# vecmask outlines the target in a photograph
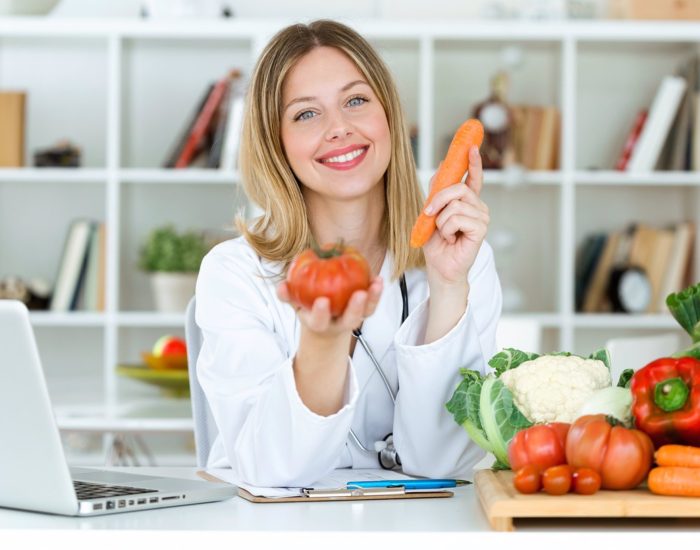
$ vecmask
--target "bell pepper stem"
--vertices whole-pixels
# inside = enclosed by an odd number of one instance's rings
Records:
[[[685,404],[689,394],[689,390],[687,384],[679,377],[665,380],[656,384],[654,391],[654,403],[665,412],[672,412],[681,409]]]

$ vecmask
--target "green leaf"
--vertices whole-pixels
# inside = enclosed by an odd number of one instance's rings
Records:
[[[513,436],[519,431],[533,424],[523,415],[514,402],[512,393],[501,380],[489,375],[484,380],[482,384],[479,407],[479,413],[482,426],[496,459],[503,464],[508,464],[507,448]]]
[[[623,370],[618,380],[617,387],[626,388],[630,387],[631,380],[634,373],[634,369],[627,369]]]
[[[446,405],[447,410],[452,414],[457,424],[461,425],[465,429],[472,440],[483,449],[491,452],[491,447],[481,425],[479,414],[480,396],[483,380],[481,374],[477,371],[466,369],[461,369],[460,372],[464,378],[458,386],[449,402]]]
[[[511,369],[516,368],[521,364],[527,361],[536,359],[539,355],[535,353],[524,352],[513,348],[506,348],[492,357],[489,361],[488,364],[495,370],[496,376],[499,376],[504,372]]]
[[[607,349],[602,348],[589,355],[588,359],[600,360],[604,363],[606,367],[610,370],[611,366],[611,362],[610,355]]]

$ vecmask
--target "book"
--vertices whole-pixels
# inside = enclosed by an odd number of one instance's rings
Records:
[[[628,164],[648,116],[648,111],[645,109],[639,111],[635,117],[632,127],[628,135],[619,158],[614,169],[623,171],[626,170]]]
[[[81,298],[77,308],[89,311],[104,311],[105,307],[105,291],[106,235],[104,223],[97,223],[93,225],[90,240],[86,270],[82,285],[80,291]]]
[[[244,113],[244,96],[242,83],[237,81],[233,83],[229,100],[230,104],[228,110],[227,123],[219,167],[222,170],[232,171],[238,168],[238,157]]]
[[[214,87],[214,83],[210,83],[206,87],[205,91],[200,98],[196,108],[190,115],[187,123],[179,135],[167,156],[166,160],[163,165],[164,168],[174,168],[177,161],[181,154],[188,137],[192,131],[195,123],[211,92]]]
[[[650,313],[657,312],[658,297],[661,291],[661,286],[673,243],[673,231],[658,229],[642,224],[637,224],[631,243],[629,259],[630,264],[642,268],[646,274],[651,287],[651,298],[646,312]]]
[[[22,92],[0,91],[0,167],[24,167],[25,116],[26,93]]]
[[[655,307],[657,311],[667,311],[665,303],[666,297],[671,293],[681,290],[685,285],[691,259],[694,241],[695,225],[691,222],[683,222],[676,225],[673,234],[673,240],[665,271],[656,300]]]
[[[229,84],[229,75],[228,75],[215,83],[203,107],[199,113],[191,131],[187,137],[181,152],[175,164],[175,168],[186,168],[196,156],[201,149],[203,141],[213,119]]]
[[[85,274],[94,222],[87,219],[76,219],[70,224],[65,241],[50,302],[49,309],[53,311],[67,311],[76,309],[81,285]]]
[[[533,165],[533,169],[538,170],[555,170],[557,167],[559,138],[559,110],[554,106],[541,107],[541,120],[539,132],[535,146],[535,157]]]
[[[678,112],[671,129],[668,141],[668,154],[664,167],[669,170],[683,171],[689,169],[688,154],[689,145],[691,140],[692,123],[694,104],[694,99],[697,77],[697,68],[698,59],[696,55],[682,65],[679,76],[685,79],[687,84]]]
[[[583,312],[592,313],[606,310],[608,308],[607,299],[607,291],[611,273],[614,266],[623,232],[616,231],[609,234],[606,240],[605,245],[598,261],[595,266],[590,283],[586,289],[583,301]]]
[[[233,70],[229,73],[230,81],[217,113],[214,133],[212,141],[212,145],[208,156],[207,163],[207,168],[219,168],[221,164],[221,160],[228,127],[231,120],[232,107],[234,95],[238,93],[237,88],[237,82],[241,75],[241,71]]]
[[[627,167],[627,171],[640,172],[646,172],[654,170],[657,165],[662,150],[667,138],[669,130],[679,108],[687,83],[684,78],[677,76],[666,76],[662,80],[649,110],[649,114],[638,141],[633,151]]]
[[[591,282],[596,266],[603,251],[607,240],[607,235],[604,233],[598,233],[587,236],[580,248],[579,257],[577,263],[575,291],[575,303],[576,311],[582,311],[585,293]]]

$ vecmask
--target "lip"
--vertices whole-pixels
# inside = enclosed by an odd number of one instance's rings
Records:
[[[359,145],[355,144],[342,148],[334,150],[318,158],[317,161],[325,167],[336,170],[345,170],[352,169],[363,161],[366,156],[369,149],[369,145]],[[359,149],[364,149],[364,151],[358,156],[350,161],[338,163],[328,163],[322,162],[326,159],[345,154],[358,150]]]

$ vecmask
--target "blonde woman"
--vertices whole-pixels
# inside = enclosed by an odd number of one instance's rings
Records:
[[[409,232],[423,205],[404,117],[392,76],[368,42],[347,26],[327,20],[283,28],[264,49],[250,81],[242,138],[241,173],[247,195],[264,213],[249,226],[241,225],[242,237],[217,245],[203,261],[198,279],[196,320],[204,336],[196,369],[219,431],[208,458],[209,467],[231,467],[239,480],[257,486],[307,486],[336,468],[400,467],[408,474],[439,477],[467,475],[483,455],[444,408],[458,382],[460,366],[485,371],[487,359],[495,352],[495,331],[501,308],[501,292],[491,249],[484,240],[489,222],[488,208],[480,198],[482,171],[477,147],[470,151],[471,170],[466,185],[458,182],[437,194],[429,207],[437,214],[437,231],[421,251],[409,248]],[[373,279],[369,291],[356,291],[342,316],[332,319],[327,298],[318,298],[309,310],[292,306],[283,277],[292,259],[310,244],[334,242],[341,238],[361,251],[371,266]]]

